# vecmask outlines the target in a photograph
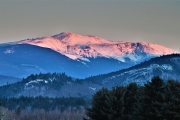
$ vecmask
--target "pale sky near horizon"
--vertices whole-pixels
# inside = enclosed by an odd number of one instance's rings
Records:
[[[47,36],[51,36],[63,32],[71,32],[83,35],[94,35],[105,39],[117,41],[144,42],[160,44],[173,49],[180,51],[180,0],[0,0],[0,43],[11,42],[25,39],[29,38],[33,38]]]

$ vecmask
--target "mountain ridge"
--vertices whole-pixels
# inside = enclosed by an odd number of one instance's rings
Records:
[[[40,47],[32,45],[26,44],[16,44],[18,45],[13,45],[0,47],[0,74],[3,75],[17,77],[21,78],[26,77],[31,74],[47,73],[48,72],[52,73],[55,72],[65,72],[75,78],[84,78],[89,76],[94,75],[105,73],[106,73],[131,66],[133,64],[127,63],[123,63],[118,61],[114,59],[105,58],[99,57],[95,59],[93,58],[89,58],[90,61],[86,61],[78,60],[80,61],[74,60],[73,60],[64,55],[60,54],[57,52],[52,50],[52,49]]]
[[[122,41],[109,41],[102,38],[96,36],[86,35],[80,35],[68,32],[64,32],[53,36],[47,37],[42,37],[22,40],[20,41],[2,44],[0,44],[0,75],[9,75],[13,77],[18,77],[20,78],[25,77],[31,74],[35,74],[49,72],[65,72],[69,75],[75,78],[84,78],[90,76],[107,73],[130,67],[139,63],[157,56],[174,53],[177,52],[173,50],[160,45],[141,42],[134,43]]]
[[[149,81],[155,76],[160,76],[163,80],[167,80],[172,79],[180,81],[180,76],[179,78],[180,70],[180,54],[174,54],[170,55],[167,55],[151,59],[142,63],[126,69],[113,72],[106,74],[95,76],[89,77],[85,79],[80,80],[78,79],[73,79],[64,73],[59,74],[57,73],[50,74],[50,73],[35,75],[31,75],[19,82],[13,84],[2,86],[0,88],[0,95],[3,96],[9,97],[30,96],[40,96],[38,95],[53,97],[76,97],[91,98],[92,96],[95,92],[103,87],[106,87],[110,89],[113,87],[118,86],[125,86],[132,82],[134,82],[138,84],[143,85]]]
[[[124,85],[122,86],[127,85],[132,82],[136,82],[138,84],[142,85],[147,82],[151,80],[154,76],[159,76],[165,80],[171,79],[178,80],[180,81],[180,76],[179,78],[180,70],[180,54],[172,54],[170,55],[166,55],[150,59],[151,60],[146,61],[128,68],[113,72],[107,74],[97,75],[99,76],[94,76],[84,79],[87,80],[92,81],[102,85],[110,88],[113,86]]]
[[[137,53],[140,53],[148,55],[147,57],[152,57],[156,56],[170,54],[175,53],[177,52],[171,49],[160,45],[147,43],[143,42],[139,42],[135,43],[122,41],[109,41],[102,38],[96,36],[86,35],[80,35],[68,32],[62,32],[64,33],[57,34],[53,36],[49,37],[45,37],[34,39],[29,39],[17,42],[19,44],[29,44],[41,47],[49,48],[66,56],[70,58],[70,59],[77,60],[79,59],[84,60],[85,57],[87,59],[91,57],[97,58],[95,57],[104,57],[116,59],[122,62],[125,62],[125,57],[131,60],[132,61],[137,62],[143,57]]]

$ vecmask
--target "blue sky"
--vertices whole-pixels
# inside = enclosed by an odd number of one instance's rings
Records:
[[[73,32],[78,34],[87,35],[93,35],[101,37],[106,39],[113,40],[137,42],[143,41],[146,42],[160,44],[171,48],[180,51],[180,1],[178,0],[30,0],[0,0],[0,43],[8,42],[12,41],[16,41],[28,38],[33,38],[45,36],[50,36],[62,32]]]

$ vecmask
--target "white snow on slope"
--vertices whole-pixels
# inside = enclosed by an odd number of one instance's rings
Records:
[[[33,80],[27,83],[26,84],[27,87],[29,84],[42,82],[48,83],[48,81],[47,80],[39,79],[35,79],[37,80]]]
[[[89,87],[89,89],[92,89],[94,91],[97,89],[93,87]]]
[[[169,54],[176,53],[175,51],[169,48],[167,48],[163,46],[155,44],[151,44],[143,42],[138,43],[134,43],[122,41],[109,41],[95,36],[91,36],[89,35],[85,36],[67,32],[63,32],[63,33],[58,34],[51,37],[46,37],[34,39],[29,39],[17,42],[19,43],[17,44],[29,44],[46,48],[49,48],[66,56],[74,60],[80,59],[83,60],[83,59],[87,61],[89,57],[93,57],[94,58],[99,57],[103,57],[116,59],[120,61],[125,62],[125,57],[128,58],[133,61],[136,62],[142,59],[142,57],[141,53],[147,53],[147,57],[163,55]]]
[[[135,82],[142,85],[148,81],[152,81],[150,80],[152,79],[154,75],[153,74],[156,70],[161,71],[161,78],[163,75],[166,79],[170,79],[169,78],[173,72],[174,69],[173,68],[170,64],[161,64],[163,65],[155,64],[150,64],[149,66],[136,69],[129,70],[121,73],[117,75],[112,76],[103,80],[103,84],[107,84],[108,85],[112,83],[114,85],[112,86],[117,86],[117,85],[120,81],[121,85],[128,85],[130,83]],[[164,74],[163,70],[167,72]]]

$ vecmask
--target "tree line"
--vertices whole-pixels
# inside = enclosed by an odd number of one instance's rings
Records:
[[[65,97],[56,98],[42,97],[44,96],[30,97],[21,96],[17,98],[14,97],[10,98],[5,98],[7,97],[0,98],[1,104],[2,107],[7,108],[10,110],[16,110],[21,109],[21,110],[25,109],[30,111],[34,111],[36,109],[42,109],[46,111],[48,111],[59,110],[63,112],[63,111],[69,107],[71,107],[75,110],[81,107],[81,106],[85,106],[87,105],[86,101],[82,98],[74,97],[65,98]]]
[[[106,89],[108,88],[103,88],[95,93],[92,98],[92,106],[86,110],[86,116],[83,120],[180,120],[180,82],[173,80],[164,81],[159,77],[154,77],[151,81],[147,83],[143,86],[140,86],[135,83],[132,83],[126,86],[120,86],[114,87],[110,90]]]
[[[0,98],[0,119],[3,120],[83,120],[83,118],[85,115],[85,106],[86,108],[88,104],[87,103],[83,98],[77,97],[70,97],[66,98],[66,97],[53,98],[40,96],[34,97],[29,97],[21,96],[17,98],[13,97],[9,98],[5,97]]]

